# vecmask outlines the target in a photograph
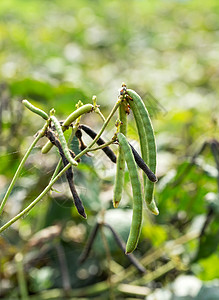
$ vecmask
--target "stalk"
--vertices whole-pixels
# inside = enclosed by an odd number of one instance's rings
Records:
[[[49,123],[49,121],[47,121],[43,128],[38,134],[37,136],[32,143],[28,149],[19,165],[13,178],[3,199],[0,206],[0,216],[3,210],[7,200],[13,188],[18,177],[19,176],[22,169],[26,161],[32,150],[35,146],[39,140],[40,138],[44,136],[46,130]]]
[[[51,188],[56,181],[71,167],[71,163],[70,163],[64,167],[54,179],[50,181],[50,182],[47,186],[33,202],[22,211],[9,221],[0,228],[0,233],[2,232],[18,220],[27,214],[46,194]],[[118,100],[111,112],[110,114],[105,121],[101,129],[94,140],[91,143],[87,148],[82,151],[74,158],[76,161],[82,156],[88,152],[89,152],[90,148],[94,145],[101,135],[111,119],[114,114],[120,105],[122,100]],[[48,125],[46,123],[43,129],[39,135],[43,136],[45,132]]]

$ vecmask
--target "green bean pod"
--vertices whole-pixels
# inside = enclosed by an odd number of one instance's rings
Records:
[[[94,108],[95,107],[91,104],[86,104],[80,107],[70,114],[64,122],[62,127],[67,127],[79,117],[84,114],[87,113],[91,112]]]
[[[43,118],[43,119],[47,120],[49,118],[48,114],[47,114],[42,110],[38,108],[31,104],[28,100],[24,99],[23,101],[22,99],[22,102],[25,106],[26,107],[33,112],[37,114]]]
[[[53,115],[50,117],[52,122],[53,122],[59,137],[60,142],[64,153],[66,158],[72,165],[77,166],[78,164],[73,158],[71,155],[66,141],[61,127],[59,122],[55,116]]]
[[[83,114],[91,112],[94,108],[95,107],[91,104],[86,104],[80,107],[70,114],[64,122],[62,126],[62,131],[64,132],[71,123],[72,123]],[[45,154],[49,152],[53,146],[53,144],[49,141],[48,141],[41,150],[42,154]]]
[[[122,196],[122,192],[124,183],[125,167],[125,159],[124,154],[121,147],[119,147],[119,151],[117,159],[117,167],[115,181],[114,192],[113,201],[113,205],[116,209],[117,208],[121,200]],[[120,126],[119,130],[120,134],[121,132],[125,137],[127,133],[127,117],[125,109],[125,103],[122,102],[119,108],[119,118],[122,123]]]
[[[124,154],[125,160],[126,161],[129,172],[131,182],[132,186],[133,196],[133,211],[132,222],[130,231],[126,247],[126,254],[128,254],[134,251],[137,245],[140,236],[142,220],[142,215],[143,199],[140,180],[139,179],[137,167],[131,148],[126,138],[122,133],[118,133],[117,137],[121,148]]]
[[[147,138],[145,128],[142,119],[135,101],[129,101],[130,107],[132,109],[133,113],[136,123],[139,136],[141,151],[142,157],[145,162],[148,162],[148,151]],[[156,211],[154,207],[152,210],[152,206],[151,206],[146,203],[147,207],[152,213],[156,215],[160,213],[156,207]],[[145,192],[145,188],[146,176],[143,172],[144,184],[144,190]],[[153,203],[156,205],[154,201]]]
[[[157,207],[154,198],[149,205],[148,203],[147,206],[148,210],[154,214],[155,215],[159,215],[159,211]]]
[[[154,132],[150,118],[149,114],[140,96],[133,90],[127,89],[127,93],[133,100],[128,99],[130,106],[133,111],[134,115],[137,125],[138,131],[140,138],[141,147],[141,151],[143,151],[142,156],[147,163],[152,172],[155,173],[156,171],[156,146],[155,141]],[[145,199],[148,209],[152,211],[149,206],[153,199],[154,187],[154,183],[150,181],[144,175],[144,187]],[[145,150],[143,145],[146,145],[147,151],[146,149],[147,155],[145,155]]]

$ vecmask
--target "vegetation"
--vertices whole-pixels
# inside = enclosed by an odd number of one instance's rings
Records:
[[[1,228],[26,208],[31,208],[0,234],[0,298],[7,299],[102,299],[218,299],[219,289],[218,249],[219,235],[219,170],[218,47],[218,21],[219,5],[217,0],[202,2],[196,0],[186,1],[84,1],[1,0],[0,5],[0,159],[0,201],[2,209],[0,219]],[[71,115],[70,124],[78,121],[98,133],[118,100],[119,90],[123,81],[140,95],[150,114],[155,134],[157,147],[157,161],[156,174],[158,181],[155,185],[154,197],[159,209],[159,216],[151,215],[144,202],[142,227],[138,245],[133,253],[124,255],[131,224],[132,208],[132,192],[128,169],[124,170],[124,188],[119,206],[115,209],[118,200],[114,196],[116,166],[101,150],[103,143],[98,144],[97,150],[81,157],[77,167],[73,167],[76,191],[86,211],[87,220],[78,214],[68,187],[68,177],[61,176],[52,187],[51,178],[58,170],[59,157],[57,139],[51,139],[57,147],[43,148],[48,140],[45,131],[37,132],[47,122],[24,107],[21,100],[26,99],[35,107],[40,108],[43,118],[47,120],[51,108],[55,109],[54,123]],[[92,144],[93,140],[86,136],[82,126],[69,144],[64,146],[65,150],[64,156],[75,154],[72,164],[76,164],[78,156],[84,145]],[[138,136],[138,127],[135,123],[135,114],[132,110],[127,118],[127,138],[139,154],[143,151]],[[114,135],[118,113],[114,114],[101,137],[108,143]],[[71,139],[71,130],[65,130],[63,137],[58,127],[60,141]],[[19,173],[10,195],[6,193],[16,171]],[[85,105],[88,112],[92,105],[96,108],[96,113],[79,114]],[[111,149],[117,154],[122,155],[117,145],[111,144]],[[49,186],[42,199],[36,197]],[[80,139],[80,130],[84,135]],[[23,157],[24,161],[18,170]]]

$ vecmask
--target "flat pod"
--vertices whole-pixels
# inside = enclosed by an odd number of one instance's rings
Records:
[[[142,194],[141,185],[138,174],[137,166],[130,146],[124,135],[122,133],[118,133],[117,137],[121,148],[124,154],[128,169],[132,186],[133,196],[133,213],[131,227],[126,247],[126,254],[128,254],[134,251],[137,245],[140,236],[142,220],[143,197]]]
[[[149,114],[140,96],[133,90],[127,89],[127,93],[128,95],[127,99],[133,112],[138,129],[140,139],[142,154],[143,158],[147,163],[152,172],[155,173],[156,171],[156,148],[154,132],[150,118]],[[149,205],[153,199],[154,187],[154,183],[149,180],[144,175],[144,187],[145,199],[148,209],[153,213],[155,212],[150,209]],[[145,151],[145,143],[147,149]],[[144,153],[147,152],[147,154]]]
[[[125,167],[125,158],[121,147],[119,147],[117,161],[117,165],[115,181],[114,189],[113,204],[114,207],[117,208],[121,200],[122,196],[122,192],[124,183]],[[119,118],[122,123],[120,126],[119,130],[125,137],[127,133],[127,117],[125,109],[125,104],[122,102],[119,108]]]
[[[33,105],[27,100],[26,99],[21,102],[26,106],[24,107],[26,107],[33,112],[37,114],[43,118],[43,119],[47,120],[48,118],[48,114],[47,114],[42,110],[38,108]]]
[[[94,107],[92,104],[86,104],[80,107],[70,114],[64,122],[63,124],[64,128],[66,125],[67,127],[78,118],[82,115],[86,113],[88,113],[92,111]]]

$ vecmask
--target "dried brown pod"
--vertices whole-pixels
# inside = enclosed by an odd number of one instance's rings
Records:
[[[76,208],[78,212],[82,217],[87,218],[83,204],[76,190],[73,179],[73,171],[71,166],[66,172],[66,177],[71,191]],[[65,166],[69,163],[67,159],[64,154],[61,144],[57,137],[56,137],[52,131],[53,130],[48,129],[46,133],[46,135],[52,144],[56,146],[62,159],[64,166]],[[72,150],[71,155],[73,155],[73,151]]]
[[[80,128],[85,132],[94,140],[97,135],[97,134],[94,130],[89,127],[90,126],[85,125],[81,124],[83,125],[80,125]],[[116,157],[115,153],[111,150],[109,146],[106,147],[101,150],[109,157],[112,162],[116,163]],[[105,142],[102,138],[101,138],[99,138],[96,143],[100,146],[106,143]]]

